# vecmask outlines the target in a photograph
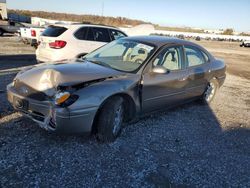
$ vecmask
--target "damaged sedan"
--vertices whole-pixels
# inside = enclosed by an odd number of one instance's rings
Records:
[[[102,141],[114,141],[121,131],[124,122],[128,122],[142,115],[197,99],[201,100],[205,103],[210,103],[213,99],[217,91],[224,81],[226,76],[225,71],[226,67],[223,61],[215,59],[209,52],[200,46],[191,42],[179,39],[155,36],[143,36],[139,37],[130,37],[117,40],[106,45],[80,59],[67,62],[59,62],[52,64],[48,64],[38,65],[22,71],[18,73],[12,83],[7,86],[8,95],[8,99],[15,109],[21,112],[31,118],[43,128],[49,131],[63,133],[91,133],[97,135],[98,139]]]

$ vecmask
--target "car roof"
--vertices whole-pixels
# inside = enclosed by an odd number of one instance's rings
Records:
[[[124,39],[132,40],[144,43],[153,45],[159,47],[164,46],[162,45],[173,44],[178,44],[182,45],[186,44],[187,45],[191,45],[195,46],[200,47],[200,46],[192,42],[184,40],[178,38],[162,36],[157,36],[152,35],[148,36],[139,36],[127,37]]]
[[[107,28],[112,29],[119,30],[121,29],[111,26],[104,25],[94,24],[90,24],[78,23],[66,24],[61,23],[57,24],[50,24],[50,26],[56,26],[69,28],[73,28],[86,27],[94,27]]]

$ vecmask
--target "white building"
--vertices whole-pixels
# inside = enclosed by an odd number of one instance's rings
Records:
[[[7,11],[6,0],[0,0],[0,20],[4,20],[8,18],[7,13]]]

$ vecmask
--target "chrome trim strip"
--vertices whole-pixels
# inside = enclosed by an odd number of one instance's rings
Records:
[[[148,101],[157,99],[161,98],[166,97],[177,95],[185,93],[185,91],[181,91],[183,92],[178,92],[166,95],[159,96],[147,99],[143,100],[145,101]]]

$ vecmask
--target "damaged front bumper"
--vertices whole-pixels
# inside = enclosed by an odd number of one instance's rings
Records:
[[[29,97],[24,97],[18,94],[13,87],[12,84],[7,86],[7,94],[8,100],[17,111],[19,111],[30,118],[34,121],[38,123],[40,127],[49,131],[63,133],[70,133],[68,134],[77,133],[90,133],[92,129],[92,125],[94,120],[95,115],[99,107],[93,107],[81,109],[77,109],[63,108],[55,106],[51,101],[40,101],[28,98]]]

